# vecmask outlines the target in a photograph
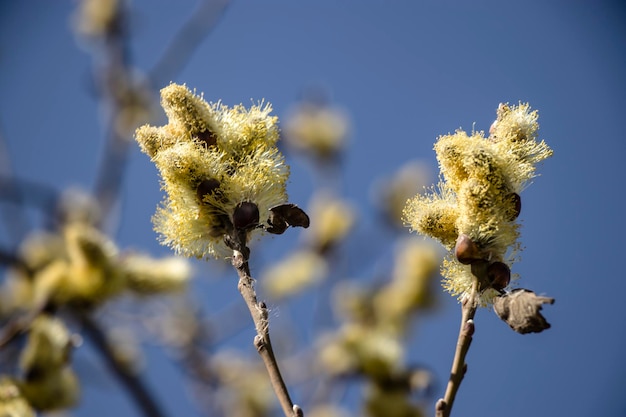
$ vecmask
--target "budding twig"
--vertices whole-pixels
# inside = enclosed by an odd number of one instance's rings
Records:
[[[270,381],[280,403],[286,417],[302,417],[303,413],[300,407],[292,403],[288,390],[280,372],[273,350],[269,333],[269,327],[268,310],[266,304],[258,301],[254,287],[254,281],[250,274],[248,262],[248,248],[243,245],[242,251],[233,248],[232,266],[236,269],[239,277],[238,288],[249,310],[254,323],[257,334],[254,339],[254,344],[264,363],[270,378]]]
[[[439,399],[436,404],[436,417],[449,417],[451,412],[455,397],[467,369],[465,358],[470,346],[475,327],[473,321],[478,305],[477,301],[479,280],[475,279],[470,292],[466,295],[462,301],[462,319],[450,376],[444,397]]]

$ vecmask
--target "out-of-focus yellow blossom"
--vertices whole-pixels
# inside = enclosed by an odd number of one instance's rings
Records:
[[[288,145],[299,151],[312,154],[316,158],[323,160],[335,157],[342,151],[346,143],[350,128],[349,119],[345,111],[340,108],[306,101],[293,108],[287,116],[284,128],[284,135]]]
[[[69,332],[63,323],[57,318],[42,314],[33,321],[30,328],[26,345],[22,351],[20,358],[20,368],[24,377],[19,383],[24,396],[36,410],[47,411],[69,407],[77,402],[79,395],[79,383],[75,374],[69,365],[70,361],[70,353],[73,343]]]
[[[83,36],[92,37],[101,37],[107,34],[113,29],[120,4],[120,0],[80,0],[78,9],[74,17],[74,24],[77,32]]]
[[[36,417],[36,414],[24,397],[17,383],[10,378],[4,376],[0,376],[0,416],[7,417]]]
[[[371,289],[358,285],[340,283],[334,287],[333,296],[333,305],[334,313],[348,323],[360,323],[373,324],[376,320],[374,308],[372,302],[375,292]]]
[[[282,261],[273,265],[267,270],[263,274],[261,281],[268,294],[275,299],[279,299],[293,295],[322,280],[328,275],[328,268],[326,260],[318,254],[312,251],[307,250],[303,250],[292,254]]]
[[[307,410],[307,417],[348,417],[351,415],[347,411],[335,405],[329,405],[323,404],[325,405],[317,405]]]
[[[436,269],[438,258],[436,251],[426,243],[412,240],[398,251],[392,281],[373,289],[366,289],[361,286],[341,286],[336,289],[334,307],[343,317],[345,322],[338,331],[321,339],[318,346],[318,358],[323,369],[333,377],[362,376],[367,382],[366,413],[372,416],[385,416],[385,402],[393,397],[392,404],[387,404],[390,415],[418,416],[420,408],[413,401],[413,393],[423,389],[424,369],[407,367],[404,362],[403,338],[406,334],[407,323],[411,312],[423,307],[428,298],[428,282]]]
[[[390,223],[396,226],[403,226],[402,216],[406,203],[407,199],[414,196],[422,190],[430,181],[431,176],[427,167],[420,161],[413,160],[406,163],[395,172],[391,178],[387,178],[377,181],[372,192],[372,200],[379,208],[385,216],[386,220]]]
[[[272,387],[266,373],[265,369],[256,362],[247,361],[236,354],[231,352],[220,352],[212,361],[214,370],[220,383],[220,391],[216,397],[223,408],[229,416],[238,417],[253,417],[270,416],[275,399]]]
[[[181,288],[190,278],[190,269],[185,260],[178,258],[156,259],[133,253],[121,254],[113,242],[93,225],[99,220],[99,215],[87,201],[73,195],[67,201],[75,201],[75,205],[61,204],[58,211],[59,229],[55,232],[42,232],[31,235],[20,245],[19,254],[26,268],[14,267],[9,270],[0,292],[1,313],[5,315],[15,311],[38,311],[47,305],[58,306],[66,304],[78,305],[82,307],[97,305],[128,290],[143,294],[172,291]]]
[[[355,221],[356,213],[353,207],[348,203],[325,192],[321,192],[313,197],[309,210],[314,221],[307,235],[310,246],[323,253],[343,240],[350,231]]]
[[[111,98],[115,101],[116,109],[115,119],[113,123],[117,134],[121,138],[132,140],[132,135],[138,127],[154,118],[157,113],[156,99],[144,74],[136,71],[118,79],[115,88],[112,92],[115,96]]]
[[[80,383],[74,371],[69,366],[56,371],[46,373],[36,378],[27,381],[21,384],[21,388],[30,405],[37,410],[44,411],[52,411],[64,409],[73,406],[78,402],[80,394]]]
[[[184,259],[176,257],[168,257],[160,259],[156,259],[147,255],[138,253],[130,253],[122,256],[120,264],[126,285],[132,291],[139,294],[151,294],[177,291],[185,288],[191,274],[191,265]]]
[[[439,257],[435,249],[427,243],[411,238],[401,243],[396,253],[391,281],[377,292],[373,301],[379,321],[391,327],[396,327],[401,330],[410,317],[411,313],[432,303],[431,284],[439,265]]]
[[[379,384],[374,384],[369,387],[366,403],[365,410],[367,417],[423,417],[424,413],[418,405],[412,403],[408,394],[408,389],[397,388],[393,389]]]
[[[271,105],[258,104],[247,109],[240,105],[230,108],[220,103],[210,104],[183,85],[172,84],[161,90],[161,103],[168,118],[168,124],[162,127],[144,126],[137,130],[136,138],[141,148],[151,159],[159,169],[167,196],[153,218],[155,229],[161,236],[161,242],[186,256],[224,258],[231,252],[223,240],[236,229],[245,231],[248,240],[261,230],[258,226],[268,218],[269,209],[287,201],[285,182],[290,171],[276,145],[279,135],[276,117],[270,115]]]
[[[69,361],[69,355],[72,344],[71,336],[68,330],[61,320],[45,314],[42,314],[33,320],[28,335],[28,341],[21,353],[20,360],[20,368],[28,372],[39,373],[54,369],[58,369],[67,365]]]
[[[476,246],[475,251],[481,252],[483,262],[513,262],[519,249],[519,225],[516,220],[522,207],[519,194],[535,175],[536,164],[552,155],[552,151],[544,141],[537,142],[538,118],[537,111],[531,111],[527,103],[514,106],[503,104],[497,110],[497,119],[492,126],[490,137],[484,137],[483,132],[474,132],[470,135],[461,130],[440,137],[434,147],[440,167],[442,179],[438,187],[426,195],[419,195],[409,201],[404,212],[404,219],[416,232],[439,239],[447,249],[452,250],[460,237]],[[450,255],[443,269],[445,288],[454,295],[460,296],[470,289],[474,278],[469,265],[462,265]],[[496,292],[490,289],[481,294],[481,304],[489,304]],[[483,290],[489,286],[481,284]]]
[[[98,230],[86,224],[74,223],[65,226],[59,234],[44,233],[40,235],[36,234],[24,241],[20,249],[21,258],[29,268],[29,272],[16,268],[9,271],[4,287],[4,293],[11,310],[28,310],[41,308],[48,303],[55,305],[70,303],[91,304],[98,303],[120,292],[123,288],[122,276],[114,265],[118,253],[115,245]]]
[[[401,343],[391,334],[380,328],[359,324],[349,324],[343,326],[338,333],[322,341],[319,353],[320,362],[329,374],[337,376],[355,374],[364,374],[376,379],[385,377],[394,373],[400,366],[404,353]]]
[[[138,374],[144,367],[146,363],[139,338],[135,330],[128,326],[118,325],[107,330],[106,338],[110,351],[116,362],[117,366],[124,368],[128,373]]]

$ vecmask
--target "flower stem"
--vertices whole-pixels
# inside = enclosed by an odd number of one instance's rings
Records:
[[[462,301],[462,317],[458,339],[450,376],[444,397],[439,399],[436,404],[436,417],[449,417],[451,412],[456,394],[467,370],[467,365],[465,362],[465,358],[471,343],[473,334],[475,329],[473,319],[478,306],[477,298],[478,292],[478,280],[476,279],[473,284],[470,293],[465,296]]]
[[[270,378],[270,381],[286,417],[302,417],[303,413],[300,407],[292,403],[288,390],[280,372],[273,350],[269,333],[269,323],[267,305],[263,302],[258,302],[254,286],[254,281],[250,275],[248,260],[244,253],[248,254],[248,250],[240,251],[234,248],[233,252],[232,263],[239,276],[238,288],[249,310],[254,323],[257,334],[254,339],[254,344],[264,363]]]

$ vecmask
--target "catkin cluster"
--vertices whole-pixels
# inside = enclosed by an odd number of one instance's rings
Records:
[[[276,145],[279,135],[276,116],[270,116],[271,106],[260,104],[247,109],[241,105],[230,108],[220,103],[210,104],[183,85],[172,84],[161,90],[161,103],[168,119],[168,124],[160,127],[145,125],[136,130],[136,138],[141,148],[153,161],[161,174],[162,187],[168,194],[153,218],[155,229],[161,236],[161,242],[186,256],[223,258],[229,254],[229,248],[223,238],[232,234],[234,230],[246,230],[246,240],[261,229],[259,225],[271,208],[285,202],[287,198],[285,184],[290,171]]]
[[[520,193],[535,175],[536,164],[552,155],[552,151],[544,141],[537,142],[538,118],[537,111],[531,111],[528,104],[513,106],[501,104],[497,112],[497,119],[490,128],[489,136],[485,137],[483,132],[474,132],[470,135],[461,130],[440,137],[434,146],[441,173],[441,181],[432,191],[409,200],[404,211],[404,219],[415,232],[438,239],[451,252],[443,265],[444,287],[454,295],[461,295],[471,289],[473,279],[471,264],[482,263],[487,269],[488,282],[481,282],[482,303],[489,303],[496,294],[508,286],[510,279],[509,264],[513,262],[519,247],[519,225],[517,218],[521,209]]]

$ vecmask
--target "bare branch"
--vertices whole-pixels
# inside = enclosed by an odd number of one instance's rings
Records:
[[[169,81],[179,72],[189,60],[194,51],[200,42],[211,32],[230,3],[230,0],[202,0],[187,22],[176,33],[159,60],[151,71],[149,77],[153,86],[160,86]]]
[[[100,326],[88,311],[75,311],[74,316],[81,324],[85,334],[93,344],[95,348],[102,357],[109,368],[131,395],[137,406],[146,417],[165,417],[165,414],[156,400],[138,376],[127,366],[119,362],[104,333]]]
[[[465,358],[470,346],[475,328],[473,319],[478,306],[477,296],[478,280],[475,280],[470,293],[465,296],[462,302],[462,317],[458,339],[450,376],[444,397],[438,400],[436,404],[436,417],[449,417],[452,409],[456,394],[467,370],[467,365],[465,362]]]
[[[239,276],[238,288],[249,310],[254,322],[257,334],[254,339],[254,344],[262,359],[268,372],[272,386],[277,396],[286,417],[299,417],[303,416],[302,410],[296,405],[292,403],[288,390],[280,372],[273,350],[270,338],[268,312],[265,302],[258,302],[254,286],[254,281],[250,275],[248,260],[243,254],[250,251],[245,250],[244,253],[234,248],[233,252],[232,263]]]

